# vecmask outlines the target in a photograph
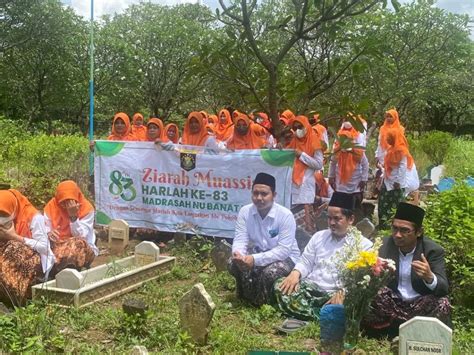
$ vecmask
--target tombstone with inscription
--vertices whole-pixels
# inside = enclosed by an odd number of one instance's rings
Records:
[[[399,330],[399,355],[450,355],[452,352],[452,330],[438,319],[437,318],[417,316],[402,324]]]
[[[158,246],[152,242],[145,241],[138,244],[135,248],[135,264],[138,266],[142,266],[153,263],[159,260],[160,250]]]
[[[213,262],[216,268],[216,272],[227,271],[227,264],[229,259],[232,255],[232,247],[226,240],[221,240],[212,250],[210,254]]]
[[[120,253],[124,251],[129,242],[129,226],[127,222],[123,220],[112,220],[109,225],[108,241],[111,252],[116,253]]]
[[[211,321],[215,309],[215,305],[210,296],[206,291],[202,283],[199,283],[194,285],[192,289],[184,295],[179,301],[179,305],[180,321],[182,329],[186,331],[192,338],[195,342],[201,345],[206,345],[209,331],[208,327]]]

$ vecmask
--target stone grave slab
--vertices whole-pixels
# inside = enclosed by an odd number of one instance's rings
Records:
[[[125,249],[129,242],[129,235],[130,231],[129,226],[127,222],[123,220],[114,220],[109,223],[108,238],[109,247],[113,253],[121,253]]]
[[[194,285],[190,291],[183,295],[178,304],[179,308],[181,326],[183,330],[187,331],[195,342],[201,345],[206,345],[209,331],[208,327],[211,321],[215,309],[215,305],[210,296],[206,291],[202,283],[199,283]]]
[[[375,227],[373,223],[367,218],[363,218],[361,221],[356,224],[356,228],[361,232],[364,237],[369,238],[375,230]]]
[[[160,249],[154,242],[145,241],[138,244],[135,248],[135,260],[137,266],[141,266],[149,264],[159,260],[160,253]]]
[[[443,355],[450,355],[452,352],[452,330],[438,319],[431,317],[423,317],[417,316],[402,324],[399,329],[399,355],[432,355],[436,354]]]
[[[64,289],[75,290],[79,289],[84,283],[84,277],[78,270],[66,268],[58,273],[55,278],[57,286]]]
[[[216,272],[227,271],[227,264],[229,259],[232,255],[232,247],[226,240],[220,240],[217,244],[211,251],[210,255],[213,262],[216,268]]]

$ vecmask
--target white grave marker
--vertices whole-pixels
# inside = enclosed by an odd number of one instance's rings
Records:
[[[127,222],[123,220],[112,220],[109,225],[109,235],[108,233],[109,238],[108,243],[109,241],[109,248],[116,250],[117,249],[121,249],[122,252],[129,243],[129,226]]]
[[[160,250],[158,246],[152,242],[144,241],[140,243],[135,247],[135,262],[137,266],[142,266],[153,263],[159,260]]]
[[[399,329],[399,355],[450,355],[452,352],[452,330],[438,319],[430,317],[423,317],[417,316],[402,324]]]
[[[66,268],[58,273],[55,277],[56,283],[56,287],[64,289],[76,290],[82,287],[84,281],[84,277],[78,270]]]

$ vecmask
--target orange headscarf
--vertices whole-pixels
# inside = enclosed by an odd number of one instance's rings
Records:
[[[137,139],[133,133],[131,133],[131,129],[130,120],[127,114],[122,112],[117,112],[119,113],[116,113],[113,119],[112,128],[112,133],[113,134],[109,135],[108,140],[117,141],[136,141]],[[118,135],[115,130],[115,123],[117,119],[121,119],[124,121],[126,128],[125,134],[121,135]]]
[[[161,119],[153,117],[149,119],[146,128],[147,126],[147,130],[146,141],[152,141],[156,140],[154,138],[153,140],[148,137],[148,127],[150,124],[154,124],[158,126],[160,131],[160,133],[158,137],[156,138],[159,139],[164,140],[165,132],[164,125]]]
[[[30,226],[33,218],[39,212],[31,204],[27,198],[18,191],[14,189],[8,190],[0,190],[0,211],[5,213],[10,216],[15,215],[13,222],[15,226],[15,230],[17,234],[23,237],[30,238],[32,237]]]
[[[147,137],[146,133],[147,129],[145,124],[143,115],[140,113],[135,113],[132,118],[133,124],[131,127],[131,131],[134,136],[135,136],[136,140],[143,141],[147,141]],[[141,119],[143,123],[141,126],[136,126],[135,124],[137,120],[138,120]]]
[[[405,137],[405,128],[401,125],[398,113],[395,109],[391,109],[385,112],[394,118],[394,122],[390,124],[386,119],[380,129],[380,144],[383,150],[387,150],[389,146],[386,138],[388,130],[393,130],[397,135],[397,140],[401,143],[405,143],[408,149],[408,143]]]
[[[200,146],[204,146],[206,142],[210,135],[208,134],[206,126],[202,113],[198,112],[191,112],[188,116],[184,126],[182,138],[182,144],[189,145]],[[199,124],[200,128],[199,132],[195,133],[196,134],[191,134],[190,129],[190,122],[193,118],[197,120]]]
[[[234,133],[227,143],[227,147],[230,149],[240,150],[241,149],[261,149],[265,144],[265,139],[257,133],[253,126],[257,126],[248,116],[242,113],[238,113],[234,119],[234,123],[236,127],[239,121],[244,121],[249,128],[246,135],[239,135],[235,129]]]
[[[163,141],[166,142],[170,141],[170,139],[167,134],[169,129],[172,127],[174,127],[176,131],[176,134],[172,141],[173,143],[177,144],[179,140],[179,129],[177,125],[173,123],[170,123],[166,125],[164,130]]]
[[[388,144],[388,148],[385,155],[384,161],[384,165],[386,176],[389,177],[393,168],[397,167],[400,163],[404,156],[407,158],[407,165],[409,169],[413,166],[413,159],[407,147],[403,142],[399,133],[396,129],[386,130],[386,138],[391,137],[394,142],[393,146]]]
[[[292,111],[287,109],[288,110],[283,111],[283,112],[280,116],[284,118],[290,122],[295,119],[295,115]]]
[[[291,127],[296,121],[302,124],[306,131],[304,138],[299,138],[294,135],[287,147],[291,149],[298,149],[312,157],[313,157],[316,150],[321,150],[322,148],[320,143],[319,138],[313,130],[309,122],[307,117],[300,115],[291,120],[290,123]],[[302,184],[303,179],[305,171],[307,167],[300,159],[296,158],[293,169],[293,175],[292,179],[294,183],[298,186]]]
[[[264,120],[259,124],[266,128],[268,129],[272,128],[272,123],[267,114],[263,112],[258,112],[257,115],[257,117],[260,117]]]
[[[214,129],[216,133],[216,138],[221,141],[227,141],[232,135],[234,131],[234,128],[230,112],[225,109],[221,109],[223,110],[219,111],[218,117],[216,122],[214,126]],[[222,114],[224,114],[226,118],[226,122],[222,124],[220,118]]]
[[[60,203],[70,199],[79,203],[78,219],[82,219],[89,214],[94,211],[94,207],[92,205],[84,196],[75,182],[71,180],[61,182],[57,187],[55,196],[46,205],[44,209],[44,213],[50,220],[52,225],[52,229],[59,231],[59,239],[66,239],[72,237],[69,215],[65,209],[61,207]]]
[[[217,124],[218,120],[218,119],[217,115],[209,115],[208,118],[208,124],[211,124],[215,126]]]
[[[354,148],[350,151],[343,151],[339,149],[340,145],[337,140],[334,147],[334,151],[336,155],[340,180],[343,184],[348,182],[350,180],[355,169],[360,162],[363,156],[364,150],[359,148]],[[350,138],[354,142],[360,133],[353,126],[349,129],[341,128],[337,133],[339,137],[346,136],[344,137]]]

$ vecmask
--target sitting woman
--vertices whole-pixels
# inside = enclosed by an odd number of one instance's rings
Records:
[[[156,141],[157,139],[162,140],[163,140],[164,129],[164,125],[161,119],[153,117],[154,118],[150,118],[147,124],[146,139],[144,140],[149,141]]]
[[[119,112],[114,115],[112,126],[112,134],[108,136],[108,140],[117,141],[135,141],[139,140],[131,131],[130,119],[127,114],[122,112]]]
[[[176,144],[179,143],[179,138],[180,140],[179,133],[179,129],[177,125],[173,123],[170,123],[165,126],[165,133],[164,138],[163,136],[164,141],[171,141],[171,142]]]
[[[54,257],[50,247],[45,226],[44,218],[19,191],[11,189],[9,190],[0,190],[0,300],[15,305],[24,305],[26,301],[31,295],[31,286],[45,280],[54,263]]]
[[[94,219],[94,208],[90,202],[85,198],[77,185],[74,181],[68,180],[60,183],[57,187],[55,197],[50,200],[46,205],[44,209],[46,228],[47,233],[52,245],[52,250],[56,260],[53,270],[54,274],[65,268],[71,268],[80,269],[84,267],[89,267],[97,254],[98,256],[98,250],[95,244],[96,239],[93,227]]]

